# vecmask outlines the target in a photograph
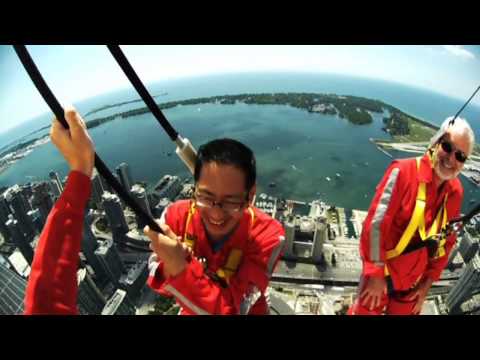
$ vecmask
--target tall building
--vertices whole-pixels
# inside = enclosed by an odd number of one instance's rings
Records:
[[[102,311],[101,315],[135,315],[136,311],[135,307],[129,299],[125,290],[117,289],[115,292],[107,302],[105,306]]]
[[[48,184],[44,182],[42,183],[38,183],[33,186],[32,206],[39,209],[41,220],[44,224],[53,206],[53,200],[49,192]]]
[[[105,190],[103,186],[103,184],[101,180],[101,177],[95,169],[92,180],[92,200],[96,207],[99,208],[103,209],[102,200],[102,196]]]
[[[99,245],[95,252],[95,256],[96,255],[100,261],[111,282],[115,284],[119,284],[120,279],[122,275],[125,271],[125,267],[116,247],[112,240],[107,240]]]
[[[124,163],[122,163],[116,168],[116,172],[121,183],[126,191],[129,192],[133,184],[133,182],[128,164]]]
[[[103,206],[112,232],[114,236],[115,236],[127,233],[129,230],[123,210],[118,196],[107,192],[104,192],[102,196]]]
[[[312,257],[314,262],[319,263],[323,260],[323,245],[328,235],[327,230],[327,224],[325,218],[316,218],[316,225],[313,240],[313,246]]]
[[[156,218],[160,218],[165,210],[171,202],[168,198],[161,198],[158,202],[154,209],[154,215]]]
[[[109,281],[109,276],[106,271],[102,263],[95,253],[95,252],[99,246],[99,244],[93,232],[91,227],[94,219],[94,212],[90,209],[86,214],[84,221],[83,230],[83,236],[81,248],[83,254],[88,264],[92,269],[94,273],[95,281],[97,285],[103,287]]]
[[[100,176],[99,178],[102,185],[104,191],[111,192],[112,194],[113,190],[106,180],[102,177],[104,176]],[[111,174],[115,176],[117,174]]]
[[[28,211],[27,215],[32,222],[34,226],[36,233],[39,234],[42,232],[46,219],[44,221],[40,213],[40,211],[37,207],[37,209]]]
[[[90,315],[101,314],[102,311],[106,303],[106,299],[100,290],[96,285],[88,273],[85,269],[81,269],[77,271],[78,281],[78,293],[77,298],[78,306],[80,314],[85,315]]]
[[[135,184],[131,189],[131,193],[134,198],[140,206],[145,212],[151,216],[152,215],[150,209],[148,198],[145,189],[141,186],[137,184]],[[141,218],[137,213],[136,216],[137,225],[139,229],[143,229],[147,224],[147,222]]]
[[[446,303],[450,313],[453,314],[457,314],[461,312],[461,305],[475,294],[480,291],[480,255],[477,253],[466,266],[461,276],[449,292],[446,298]]]
[[[24,310],[24,303],[26,284],[26,280],[10,269],[4,263],[0,263],[0,315],[16,315],[23,314]]]
[[[28,211],[32,209],[29,203],[25,198],[19,186],[18,185],[14,185],[5,192],[5,197],[15,218],[18,222],[20,227],[20,231],[29,238],[31,238],[34,236],[35,230],[33,223],[27,215]]]
[[[157,203],[161,198],[168,198],[173,201],[180,192],[181,192],[183,187],[180,179],[178,176],[166,175],[155,185],[153,190],[152,195]]]
[[[63,191],[63,186],[61,181],[57,173],[53,171],[52,170],[49,174],[49,176],[51,180],[50,185],[55,198],[58,199],[58,198]]]
[[[286,241],[285,250],[284,256],[288,258],[289,257],[295,257],[294,248],[295,235],[296,231],[295,226],[295,218],[291,218],[286,220],[284,224]]]
[[[466,231],[464,231],[459,244],[458,248],[461,255],[465,263],[468,263],[478,252],[479,248],[479,244],[478,239],[474,238]]]
[[[142,289],[146,283],[148,275],[148,261],[139,261],[125,274],[121,277],[119,282],[121,288],[127,291],[128,297],[132,300],[137,299],[140,295]]]
[[[25,234],[21,231],[21,227],[17,220],[15,220],[10,214],[10,218],[6,224],[9,230],[12,239],[30,266],[33,262],[34,252],[29,240],[28,239]]]
[[[11,212],[7,202],[3,196],[3,195],[4,194],[0,195],[0,232],[5,240],[8,241],[10,240],[10,234],[8,229],[5,223],[8,221],[9,217],[7,216],[11,214]]]

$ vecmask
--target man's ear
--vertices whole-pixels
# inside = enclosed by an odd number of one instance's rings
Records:
[[[253,204],[254,197],[256,193],[256,184],[254,184],[250,190],[248,196],[248,200],[249,206],[252,206]]]

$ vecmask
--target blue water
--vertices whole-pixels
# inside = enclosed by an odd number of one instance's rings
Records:
[[[209,105],[183,106],[166,110],[165,115],[182,135],[190,138],[196,146],[217,137],[232,137],[244,142],[254,150],[257,156],[259,179],[259,190],[302,200],[320,198],[339,206],[362,209],[368,208],[375,188],[390,160],[368,141],[368,137],[387,138],[381,130],[381,117],[376,117],[373,123],[365,126],[357,126],[335,117],[309,113],[288,106],[232,105]],[[314,74],[262,74],[218,75],[148,85],[151,94],[169,93],[156,99],[161,102],[207,96],[244,93],[279,92],[313,92],[360,96],[381,100],[417,117],[438,124],[458,110],[463,102],[434,93],[389,82],[343,76]],[[91,130],[97,151],[111,169],[124,161],[130,164],[133,178],[153,183],[166,173],[188,176],[184,166],[175,155],[167,157],[166,153],[174,151],[174,147],[150,113],[139,116],[116,120]],[[40,147],[0,175],[0,186],[46,178],[52,169],[65,176],[68,170],[64,161],[51,143]],[[76,104],[77,109],[84,114],[98,107],[139,98],[133,90],[122,90]],[[46,114],[0,136],[0,144],[5,144],[50,123],[52,115]],[[480,109],[469,105],[462,115],[469,120],[476,133],[480,135]],[[139,102],[105,110],[88,116],[87,120],[145,106]],[[470,207],[469,200],[480,199],[477,188],[463,180],[466,191],[465,209]],[[267,185],[274,180],[278,186],[271,189]]]

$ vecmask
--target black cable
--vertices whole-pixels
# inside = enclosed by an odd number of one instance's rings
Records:
[[[452,120],[450,120],[449,125],[453,125],[456,119],[463,110],[469,103],[471,100],[476,94],[480,89],[480,85],[474,92],[471,96],[467,101],[460,109],[456,114]]]
[[[124,54],[118,45],[106,45],[119,65],[129,80],[141,97],[145,103],[162,127],[167,133],[171,140],[174,141],[177,139],[178,135],[177,131],[170,124],[161,111],[159,107],[149,93]]]
[[[64,111],[60,104],[55,97],[45,81],[24,45],[13,45],[14,49],[35,86],[56,117],[67,130],[69,127],[64,117]],[[149,214],[145,212],[141,206],[136,202],[112,174],[108,168],[97,154],[95,152],[95,166],[100,174],[134,212],[154,230],[158,232],[162,232],[159,226]]]

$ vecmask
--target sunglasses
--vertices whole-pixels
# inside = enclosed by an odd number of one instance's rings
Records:
[[[443,139],[440,143],[441,146],[443,151],[449,154],[454,150],[454,146],[449,142],[447,140]],[[461,151],[459,150],[455,150],[454,152],[456,160],[461,163],[463,163],[467,160],[467,156]]]

